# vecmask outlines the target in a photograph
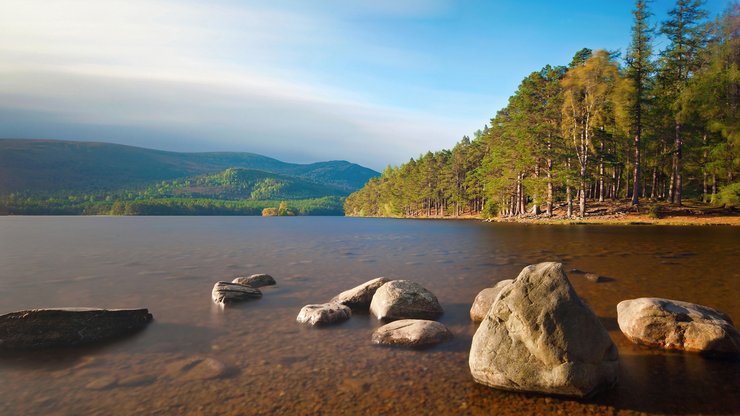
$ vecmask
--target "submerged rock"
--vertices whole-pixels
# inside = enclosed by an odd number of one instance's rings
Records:
[[[442,324],[437,321],[409,319],[398,320],[382,326],[375,331],[372,336],[372,342],[376,344],[418,347],[430,346],[444,341],[452,337],[452,333]]]
[[[115,387],[118,381],[115,377],[106,375],[96,379],[85,385],[85,388],[92,390],[103,390]]]
[[[300,323],[307,323],[313,326],[333,324],[345,321],[351,317],[351,309],[347,306],[334,302],[329,302],[331,303],[307,305],[302,308],[297,317],[297,321]]]
[[[235,283],[248,286],[255,288],[277,284],[273,277],[267,274],[254,274],[249,276],[240,276],[233,279],[231,283]]]
[[[513,279],[506,279],[497,283],[493,287],[484,289],[477,295],[470,309],[470,317],[472,321],[479,322],[484,319],[494,301],[500,292],[507,286],[513,282]]]
[[[362,309],[367,310],[377,289],[389,281],[386,277],[378,277],[353,288],[345,291],[334,297],[331,301],[343,304],[353,309]]]
[[[582,397],[589,395],[602,388],[611,386],[617,381],[619,364],[617,349],[596,315],[580,300],[564,273],[560,263],[541,263],[525,267],[513,283],[503,289],[474,335],[469,358],[469,366],[475,381],[489,386],[508,390],[525,391]]]
[[[617,306],[618,322],[621,331],[633,342],[648,346],[671,350],[678,350],[725,355],[740,355],[740,335],[727,315],[713,308],[687,302],[658,298],[639,298],[620,302]]]
[[[166,366],[166,374],[172,377],[187,381],[194,380],[207,380],[220,378],[226,375],[228,369],[225,364],[213,358],[207,357],[194,356],[189,358],[183,359],[170,364]]]
[[[229,303],[239,302],[254,299],[258,299],[262,297],[261,290],[245,285],[220,281],[215,284],[212,291],[212,298],[214,302],[223,305]]]
[[[584,276],[586,279],[592,282],[597,283],[602,282],[604,279],[599,275],[595,273],[585,273]]]
[[[112,309],[108,310],[95,308],[58,308],[56,309],[39,309],[14,312],[0,316],[0,349],[31,349],[73,346],[105,340],[131,334],[144,328],[153,318],[147,309]]]
[[[404,319],[435,319],[444,312],[435,295],[417,283],[406,280],[395,280],[384,284],[377,290],[372,299],[370,306],[370,312],[379,319],[393,320]]]

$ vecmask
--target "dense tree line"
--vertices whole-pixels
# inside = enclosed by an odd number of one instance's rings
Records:
[[[275,210],[276,215],[319,215],[343,215],[343,198],[333,196],[311,199],[284,201],[262,200],[227,200],[192,198],[143,198],[131,200],[90,200],[79,198],[39,198],[10,196],[0,197],[0,215],[247,215],[262,216],[264,210]]]
[[[680,205],[687,195],[713,204],[740,204],[740,183],[737,178],[740,167],[737,108],[740,100],[740,6],[732,5],[723,15],[710,22],[699,0],[677,0],[667,19],[655,28],[646,0],[637,0],[633,12],[632,40],[625,53],[583,49],[577,52],[568,66],[547,66],[527,76],[502,110],[471,139],[465,136],[452,150],[429,152],[398,167],[388,167],[379,178],[371,179],[365,187],[347,198],[344,211],[349,215],[378,216],[435,216],[469,214],[516,216],[527,214],[552,216],[554,207],[561,207],[566,217],[585,216],[588,201],[627,200],[636,206],[647,199]],[[654,37],[663,35],[668,45],[658,53],[653,52]]]

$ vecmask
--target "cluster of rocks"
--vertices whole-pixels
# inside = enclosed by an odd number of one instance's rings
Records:
[[[473,338],[469,359],[470,372],[476,382],[500,389],[582,397],[588,396],[617,383],[619,364],[618,351],[599,319],[577,295],[559,263],[541,263],[525,267],[515,279],[501,281],[491,288],[484,289],[476,296],[470,311],[471,320],[482,321]],[[740,336],[727,315],[717,310],[696,304],[657,298],[641,298],[620,302],[617,307],[619,328],[630,340],[639,344],[666,349],[692,351],[721,355],[740,355]],[[594,282],[602,281],[600,275],[585,273],[587,279]]]
[[[434,294],[419,284],[408,280],[388,280],[382,276],[340,293],[325,304],[305,305],[298,314],[297,321],[315,326],[333,324],[345,321],[351,317],[353,311],[361,313],[370,313],[379,320],[392,321],[374,331],[371,338],[373,343],[377,344],[416,347],[423,347],[433,345],[451,338],[452,334],[444,325],[434,320],[443,314],[443,310]]]
[[[267,274],[254,274],[247,276],[240,276],[235,278],[230,282],[220,281],[215,284],[212,290],[212,298],[215,303],[223,306],[229,304],[262,298],[262,293],[258,288],[277,284],[273,277]]]

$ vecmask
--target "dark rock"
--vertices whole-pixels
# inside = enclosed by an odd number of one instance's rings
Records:
[[[60,308],[56,309],[39,309],[14,312],[0,316],[0,349],[33,349],[59,347],[68,347],[110,339],[134,333],[144,328],[153,318],[147,309],[113,309],[109,310],[93,308]]]

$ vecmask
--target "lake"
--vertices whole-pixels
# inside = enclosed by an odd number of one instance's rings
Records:
[[[728,414],[740,412],[740,364],[736,362],[706,359],[694,354],[656,352],[633,345],[621,334],[616,323],[616,304],[623,299],[648,296],[672,298],[712,306],[740,320],[740,229],[728,227],[591,226],[556,226],[482,223],[478,221],[369,219],[333,217],[0,217],[0,314],[22,309],[65,306],[89,306],[111,308],[148,307],[156,320],[134,337],[89,347],[64,350],[0,354],[0,415],[224,414],[432,414],[613,413]],[[471,340],[477,326],[468,319],[469,307],[478,291],[517,274],[525,265],[549,260],[609,277],[605,283],[591,283],[578,274],[569,275],[575,289],[601,319],[619,349],[622,366],[617,388],[585,401],[499,391],[474,383],[466,366]],[[319,329],[301,326],[294,321],[302,305],[327,301],[339,292],[378,276],[416,281],[436,294],[445,311],[440,320],[455,334],[453,341],[422,351],[372,346],[369,336],[380,323],[366,315],[356,315],[341,325]],[[210,300],[214,282],[252,273],[271,273],[279,285],[263,288],[263,299],[221,309]],[[171,373],[172,365],[193,357],[212,357],[230,368],[222,378],[204,381]],[[101,388],[101,380],[116,380],[111,386]]]

